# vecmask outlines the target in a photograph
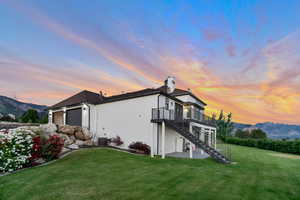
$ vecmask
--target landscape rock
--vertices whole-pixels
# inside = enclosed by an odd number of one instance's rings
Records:
[[[40,125],[41,131],[47,134],[55,133],[57,130],[57,126],[54,124],[42,124],[44,125]]]
[[[72,136],[70,135],[74,135],[75,131],[78,130],[78,127],[74,126],[66,125],[60,125],[58,131],[60,133],[66,134]]]
[[[84,128],[80,130],[75,132],[75,135],[76,139],[83,140],[83,141],[91,139],[91,133],[85,128]]]
[[[82,128],[82,131],[86,138],[88,140],[92,138],[92,135],[90,131],[86,128]]]
[[[76,145],[81,146],[85,144],[85,141],[80,140],[76,140],[75,143]]]
[[[83,142],[85,143],[83,145],[89,146],[93,146],[94,144],[95,143],[91,140],[87,140]]]
[[[64,147],[61,152],[60,155],[64,154],[71,151],[70,149]]]
[[[42,164],[46,162],[43,158],[40,158],[35,161],[37,164]]]
[[[71,135],[73,136],[69,136],[69,138],[75,142],[76,140],[75,136]]]
[[[74,143],[76,141],[72,139],[67,135],[63,134],[57,134],[58,136],[64,140],[64,146],[68,146]]]
[[[80,147],[76,144],[72,144],[67,147],[68,148],[74,150],[80,149],[78,148]]]

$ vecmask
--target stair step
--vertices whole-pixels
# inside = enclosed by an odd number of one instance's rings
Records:
[[[166,121],[166,124],[170,126],[184,137],[189,140],[196,145],[196,146],[201,148],[208,154],[213,158],[223,163],[230,163],[230,160],[228,159],[223,155],[219,152],[217,151],[213,148],[207,145],[197,138],[192,134],[180,126],[184,124],[182,124],[176,123],[172,121]]]

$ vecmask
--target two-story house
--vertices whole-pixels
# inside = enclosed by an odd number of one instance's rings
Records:
[[[183,90],[175,88],[175,79],[172,77],[168,77],[163,86],[155,89],[149,88],[133,92],[107,97],[100,92],[99,94],[87,91],[83,91],[50,107],[49,112],[49,123],[73,125],[76,125],[88,128],[93,135],[94,141],[101,137],[113,138],[119,135],[123,142],[122,148],[128,148],[130,143],[138,141],[148,144],[151,148],[151,155],[161,155],[163,159],[168,154],[176,152],[189,152],[189,156],[193,159],[193,153],[197,151],[201,153],[205,152],[212,157],[221,162],[226,163],[231,162],[216,150],[216,129],[215,120],[209,117],[204,114],[206,104],[189,90]]]

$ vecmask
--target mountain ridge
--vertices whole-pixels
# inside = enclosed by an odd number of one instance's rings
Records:
[[[238,123],[234,123],[234,126],[235,130],[240,129],[244,130],[251,129],[260,129],[267,133],[267,135],[269,138],[276,139],[281,139],[286,138],[293,139],[300,138],[300,125],[279,123],[271,122],[264,122],[262,123],[257,123],[253,125],[251,124]]]
[[[12,98],[1,95],[0,96],[0,113],[3,115],[12,114],[18,117],[22,116],[28,109],[33,109],[37,110],[38,113],[43,114],[45,113],[45,109],[47,109],[47,106],[45,105],[40,105],[31,103],[27,103],[16,100]]]

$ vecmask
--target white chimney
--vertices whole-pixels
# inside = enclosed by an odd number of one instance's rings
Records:
[[[165,85],[167,89],[167,92],[168,94],[173,93],[176,87],[175,82],[175,77],[168,76],[168,77],[165,81]]]

